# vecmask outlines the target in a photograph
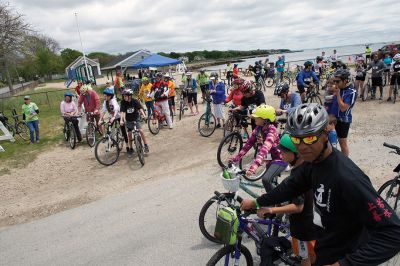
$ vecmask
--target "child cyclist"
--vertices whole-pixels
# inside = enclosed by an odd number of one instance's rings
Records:
[[[246,175],[250,176],[254,175],[258,167],[260,167],[266,159],[268,154],[271,154],[272,159],[266,172],[262,177],[263,184],[267,192],[273,189],[272,182],[277,178],[280,173],[286,169],[287,165],[282,159],[281,151],[278,149],[279,141],[279,136],[277,130],[275,109],[271,106],[263,104],[256,108],[252,116],[255,120],[256,126],[246,143],[237,156],[236,156],[231,159],[233,163],[238,163],[245,154],[257,143],[259,146],[258,153],[255,158],[249,169],[247,170]]]
[[[125,125],[128,130],[128,144],[129,146],[128,157],[131,157],[133,153],[132,142],[132,132],[134,123],[136,123],[136,127],[137,127],[143,140],[144,144],[144,152],[147,153],[149,152],[149,148],[143,131],[140,124],[139,120],[140,116],[145,117],[145,113],[139,100],[132,98],[133,91],[129,89],[123,91],[123,99],[121,103],[121,125]]]
[[[302,258],[301,265],[311,265],[311,263],[315,261],[315,255],[314,250],[316,235],[316,228],[313,222],[313,193],[311,189],[308,192],[292,200],[287,205],[274,207],[266,207],[258,209],[257,214],[260,218],[264,218],[266,214],[290,214],[289,218],[291,238],[292,238],[292,248],[295,255]],[[285,162],[289,163],[292,168],[292,173],[299,171],[298,167],[304,162],[299,156],[296,148],[292,142],[288,134],[284,134],[281,139],[278,147],[282,151],[283,159]]]

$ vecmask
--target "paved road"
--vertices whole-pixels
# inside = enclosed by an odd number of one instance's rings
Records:
[[[194,171],[183,172],[176,176],[163,178],[138,185],[128,193],[114,196],[42,219],[25,224],[5,228],[0,231],[0,265],[204,265],[218,247],[203,239],[198,227],[198,213],[204,203],[211,195],[215,189],[223,189],[217,177],[217,170],[211,171],[204,166],[200,166]],[[205,175],[195,174],[201,172]]]

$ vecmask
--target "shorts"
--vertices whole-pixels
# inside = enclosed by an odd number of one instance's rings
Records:
[[[305,87],[302,85],[297,85],[298,90],[300,94],[305,93]]]
[[[365,81],[366,77],[365,75],[361,76],[356,76],[355,80],[364,81]]]
[[[293,253],[297,256],[301,257],[302,259],[306,259],[311,257],[315,257],[316,256],[314,250],[315,243],[316,241],[315,240],[307,241],[302,241],[297,239],[292,236],[292,245]]]
[[[197,105],[197,92],[195,93],[188,93],[188,103],[190,103],[195,102],[193,103]]]
[[[338,119],[336,126],[335,127],[337,134],[338,138],[347,138],[350,126],[351,123],[339,121]]]
[[[372,86],[382,86],[382,77],[372,77]]]
[[[203,84],[205,85],[200,85],[201,90],[202,94],[205,94],[207,92],[205,91],[209,89],[209,84]]]
[[[390,70],[391,69],[387,68],[383,71],[386,73],[388,73]]]
[[[214,113],[216,118],[223,119],[224,119],[224,115],[222,103],[220,104],[213,104],[214,108]]]
[[[175,96],[171,96],[171,98],[170,96],[168,100],[169,102],[170,107],[171,106],[175,106]]]
[[[371,55],[366,55],[366,58],[371,58]]]
[[[128,121],[126,121],[126,127],[128,130],[128,132],[132,132],[134,125],[135,122],[136,124],[137,129],[141,129],[142,128],[141,123],[141,122],[137,120],[136,122]]]
[[[390,83],[391,86],[394,86],[396,83],[396,81],[399,86],[400,84],[400,76],[398,75],[396,76],[392,75]]]

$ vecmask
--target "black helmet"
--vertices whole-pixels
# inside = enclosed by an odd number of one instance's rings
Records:
[[[310,61],[306,61],[304,64],[305,67],[311,66],[314,64]]]
[[[211,72],[210,75],[210,77],[213,77],[218,78],[218,73],[216,72]]]
[[[338,77],[342,79],[343,80],[349,79],[350,75],[351,75],[349,70],[347,69],[339,69],[335,71],[333,75],[334,77]]]
[[[156,77],[161,78],[163,78],[163,74],[160,72],[159,71],[156,75]]]
[[[289,91],[289,85],[286,83],[282,82],[278,84],[276,90],[276,95],[281,96],[281,94],[286,93]]]
[[[323,57],[321,56],[317,56],[316,59],[316,61],[322,61],[323,59]]]
[[[302,104],[296,107],[296,108],[293,112],[289,113],[286,126],[286,131],[292,136],[296,137],[301,136],[318,133],[325,129],[328,123],[328,114],[325,108],[316,103],[309,103],[307,104]]]

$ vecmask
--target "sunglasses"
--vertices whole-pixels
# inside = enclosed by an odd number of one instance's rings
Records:
[[[302,142],[307,145],[311,145],[317,142],[322,133],[317,134],[319,135],[308,136],[303,138],[295,137],[290,137],[293,143],[293,144],[298,145]]]

